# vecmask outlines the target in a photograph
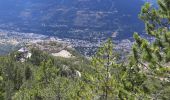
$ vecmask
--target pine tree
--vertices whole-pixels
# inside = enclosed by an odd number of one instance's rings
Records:
[[[118,91],[116,79],[117,78],[114,72],[114,68],[116,69],[117,65],[118,66],[115,62],[116,58],[116,55],[113,54],[113,46],[112,41],[110,38],[105,44],[101,46],[94,57],[93,56],[92,64],[94,71],[92,77],[93,75],[93,84],[95,85],[94,88],[95,91],[92,92],[96,93],[96,98],[104,100],[108,100],[112,98],[112,99],[117,97]]]
[[[160,90],[163,90],[165,85],[170,82],[170,79],[167,78],[170,76],[170,69],[169,71],[170,64],[169,66],[170,58],[170,0],[158,0],[159,9],[158,7],[158,9],[151,6],[151,4],[147,3],[143,6],[140,14],[139,17],[144,21],[145,25],[146,32],[152,39],[153,40],[148,40],[139,36],[138,33],[135,33],[134,36],[135,42],[132,49],[133,51],[133,60],[131,60],[133,63],[134,64],[147,75],[148,79],[153,80],[163,80],[160,84],[161,86],[155,90],[157,90],[157,92],[152,93],[152,98],[154,98],[159,99],[156,97],[160,96],[161,99],[160,93],[161,95]],[[147,90],[145,86],[145,90],[149,91]],[[149,89],[152,90],[154,89]]]

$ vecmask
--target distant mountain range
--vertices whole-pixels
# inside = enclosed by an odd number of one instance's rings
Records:
[[[144,2],[148,2],[154,5],[157,5],[157,0],[143,0]]]
[[[42,34],[51,35],[55,35],[62,38],[67,38],[86,39],[90,39],[90,40],[109,37],[116,33],[117,33],[117,39],[122,39],[131,37],[134,31],[143,32],[144,26],[140,20],[138,19],[138,15],[140,11],[141,7],[145,2],[138,0],[0,0],[0,29],[20,31],[21,32],[32,32]]]

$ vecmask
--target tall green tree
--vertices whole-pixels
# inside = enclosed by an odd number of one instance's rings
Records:
[[[92,84],[94,84],[93,90],[93,92],[97,94],[93,97],[96,99],[109,100],[115,99],[126,100],[131,99],[133,100],[143,98],[144,100],[144,97],[147,98],[143,90],[143,84],[146,79],[146,77],[144,73],[140,71],[139,67],[134,63],[133,54],[130,58],[129,56],[130,61],[120,62],[117,52],[116,53],[113,47],[113,44],[111,39],[110,38],[107,42],[100,47],[97,53],[93,58],[92,62],[93,70],[92,80]]]
[[[114,61],[115,61],[115,57],[113,55],[113,45],[111,39],[109,39],[105,44],[100,47],[96,54],[93,58],[92,63],[92,65],[94,69],[94,74],[93,72],[94,76],[93,75],[94,79],[94,83],[93,83],[95,86],[96,98],[105,99],[103,100],[107,100],[112,97],[111,93],[116,91],[115,90],[113,86],[115,86],[112,84],[115,84],[115,78],[113,77],[112,76],[111,70],[114,65],[116,68],[116,65]]]
[[[158,8],[154,8],[151,4],[147,3],[143,6],[140,14],[139,17],[144,21],[147,35],[148,35],[153,39],[149,40],[148,40],[139,36],[138,33],[135,33],[134,36],[135,42],[132,49],[133,49],[133,61],[139,69],[144,71],[143,72],[147,75],[148,79],[152,80],[152,81],[151,84],[155,84],[153,83],[152,82],[157,81],[157,82],[159,85],[160,86],[155,86],[145,87],[145,91],[146,90],[154,96],[151,96],[151,98],[158,99],[167,99],[169,98],[168,95],[163,97],[161,96],[166,86],[166,88],[170,86],[169,84],[170,80],[168,77],[170,76],[170,63],[169,65],[170,59],[170,0],[158,0],[158,4],[159,6]]]

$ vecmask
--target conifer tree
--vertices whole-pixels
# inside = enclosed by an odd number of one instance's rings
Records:
[[[135,42],[132,49],[133,51],[133,64],[135,63],[137,67],[143,70],[143,71],[147,76],[150,80],[161,80],[161,82],[159,88],[155,90],[157,90],[157,92],[152,93],[152,98],[154,98],[158,99],[159,98],[155,98],[161,95],[160,90],[163,90],[166,84],[167,85],[170,81],[170,79],[167,78],[170,76],[170,69],[169,71],[170,63],[169,65],[170,59],[170,0],[158,0],[158,5],[159,5],[158,9],[150,5],[152,4],[147,3],[143,6],[140,14],[139,17],[144,21],[146,29],[146,33],[150,36],[151,40],[146,40],[148,39],[143,38],[136,33],[134,35]],[[149,89],[152,90],[154,89]]]
[[[113,45],[111,39],[109,39],[105,44],[100,47],[96,55],[93,57],[92,64],[94,70],[93,75],[94,88],[96,95],[95,99],[96,98],[104,100],[109,100],[117,97],[116,93],[117,95],[118,93],[117,89],[118,91],[117,85],[118,85],[116,81],[116,76],[114,72],[113,74],[113,69],[117,67],[118,66],[115,62],[116,58],[116,55],[113,54]]]

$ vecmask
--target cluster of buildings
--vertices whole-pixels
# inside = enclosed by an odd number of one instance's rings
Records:
[[[79,52],[87,56],[88,56],[89,52],[94,52],[96,49],[93,48],[98,48],[104,41],[101,39],[95,39],[98,41],[91,41],[83,39],[79,39],[63,38],[61,39],[57,37],[51,37],[43,35],[31,33],[24,33],[12,31],[8,31],[2,30],[0,28],[0,44],[4,44],[7,45],[9,44],[14,45],[23,44],[21,43],[28,44],[34,44],[36,48],[37,47],[44,51],[49,51],[53,53],[60,51],[67,46],[67,47],[80,48],[81,50],[81,47],[83,51]],[[115,48],[116,50],[120,50],[120,49],[125,51],[129,51],[129,50],[133,44],[134,43],[127,39],[120,41],[115,41],[116,45]],[[44,46],[43,46],[39,43],[44,43],[41,41],[45,41],[45,43],[47,43],[49,41],[53,41],[59,43],[61,42],[68,45],[65,46],[63,47],[60,47],[56,49],[57,46],[52,47]],[[47,44],[43,44],[44,45],[46,45]],[[57,45],[59,45],[58,43]]]
[[[28,42],[40,39],[45,39],[47,36],[37,34],[31,33],[24,33],[12,31],[1,30],[0,28],[0,44],[9,44],[16,45],[22,43],[28,43]]]

